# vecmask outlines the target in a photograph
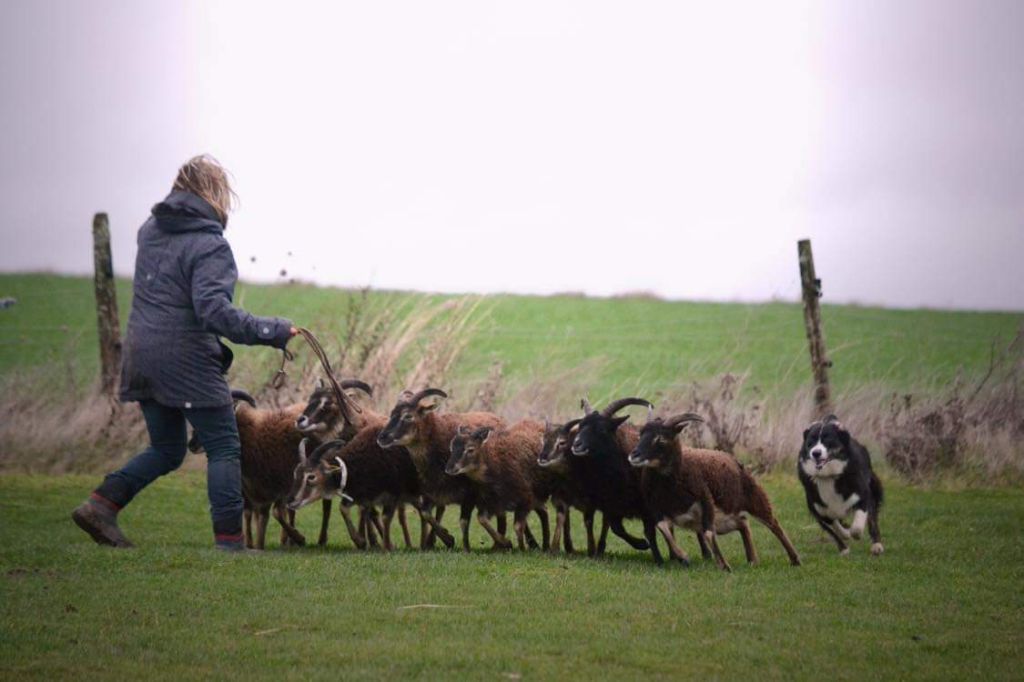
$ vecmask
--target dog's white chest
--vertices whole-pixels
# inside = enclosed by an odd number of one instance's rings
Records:
[[[819,515],[836,520],[844,518],[849,514],[851,509],[860,499],[858,494],[854,493],[849,498],[845,498],[836,490],[834,478],[819,479],[815,481],[819,497],[823,504],[815,503],[815,508]]]

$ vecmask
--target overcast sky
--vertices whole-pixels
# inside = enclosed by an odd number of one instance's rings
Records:
[[[444,291],[585,292],[598,295],[647,290],[672,298],[755,301],[799,296],[795,241],[810,236],[828,302],[1024,310],[1024,1],[802,3],[399,2],[328,3],[3,1],[0,14],[0,271],[91,272],[90,215],[105,209],[111,216],[117,272],[131,275],[137,227],[168,190],[178,164],[197,152],[213,152],[233,172],[242,203],[227,229],[244,279],[274,281],[280,271],[321,283]]]

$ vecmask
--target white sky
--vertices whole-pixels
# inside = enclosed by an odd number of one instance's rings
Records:
[[[1024,310],[1024,53],[1024,2],[797,3],[395,2],[356,3],[106,2],[7,2],[0,7],[0,270],[91,271],[89,222],[95,209],[111,213],[117,272],[131,274],[136,228],[168,189],[177,165],[193,153],[211,151],[233,171],[243,204],[227,230],[244,279],[275,281],[279,271],[321,283],[448,291],[605,294],[647,290],[672,298],[743,300],[799,297],[795,240],[811,236],[827,301]]]

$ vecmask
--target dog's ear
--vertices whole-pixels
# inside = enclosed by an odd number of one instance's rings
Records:
[[[834,424],[837,430],[837,435],[840,441],[844,447],[849,447],[850,443],[850,435],[847,430],[840,422],[836,421]]]

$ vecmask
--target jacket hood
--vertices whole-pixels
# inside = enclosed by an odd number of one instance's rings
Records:
[[[159,229],[166,232],[176,233],[191,232],[205,232],[220,233],[224,230],[224,226],[219,219],[216,212],[211,205],[199,196],[186,191],[174,190],[163,201],[153,205],[152,214]]]

